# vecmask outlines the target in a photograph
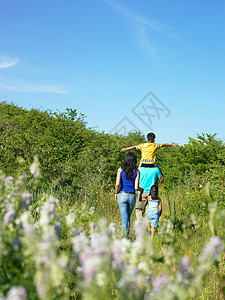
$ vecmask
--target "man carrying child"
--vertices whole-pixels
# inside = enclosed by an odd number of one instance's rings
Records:
[[[142,144],[121,149],[122,152],[129,150],[135,149],[141,151],[142,155],[139,168],[140,173],[139,186],[144,189],[143,195],[142,193],[137,194],[136,208],[135,209],[136,213],[136,217],[139,221],[144,215],[145,209],[148,203],[147,198],[149,195],[152,186],[156,184],[158,179],[162,184],[164,181],[164,177],[160,169],[153,164],[155,163],[156,151],[161,148],[167,146],[178,146],[177,142],[172,144],[167,143],[159,144],[154,142],[156,137],[154,133],[147,133],[147,142]],[[146,198],[146,200],[142,202],[142,198]]]

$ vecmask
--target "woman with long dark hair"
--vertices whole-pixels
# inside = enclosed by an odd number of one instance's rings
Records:
[[[115,188],[115,200],[118,201],[120,211],[121,215],[122,227],[125,232],[129,237],[130,227],[130,220],[136,201],[136,196],[135,191],[139,190],[139,191],[143,192],[143,189],[139,187],[139,178],[140,174],[137,168],[137,159],[135,153],[129,152],[125,157],[123,162],[121,168],[118,169]]]

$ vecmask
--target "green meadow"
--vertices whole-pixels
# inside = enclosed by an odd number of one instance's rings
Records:
[[[118,205],[114,198],[114,188],[116,175],[125,155],[119,149],[146,141],[144,137],[139,131],[125,136],[107,134],[88,127],[84,116],[73,109],[67,109],[64,113],[32,109],[26,110],[2,101],[0,105],[0,245],[0,299],[145,299],[224,299],[225,293],[225,143],[215,134],[200,133],[195,137],[190,137],[187,145],[158,150],[156,163],[163,171],[165,182],[159,185],[159,192],[162,200],[163,210],[154,240],[147,233],[145,220],[137,222],[133,211],[130,238],[123,236],[120,226],[121,219]],[[140,160],[139,151],[134,152]]]

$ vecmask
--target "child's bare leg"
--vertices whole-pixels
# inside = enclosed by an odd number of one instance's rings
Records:
[[[151,237],[153,238],[155,234],[155,227],[151,227]]]
[[[150,223],[149,221],[147,225],[148,231],[150,234],[151,228]]]

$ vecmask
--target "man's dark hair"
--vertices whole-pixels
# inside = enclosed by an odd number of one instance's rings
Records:
[[[154,133],[148,133],[147,136],[147,140],[150,141],[154,141],[152,140],[156,138],[156,137]]]

